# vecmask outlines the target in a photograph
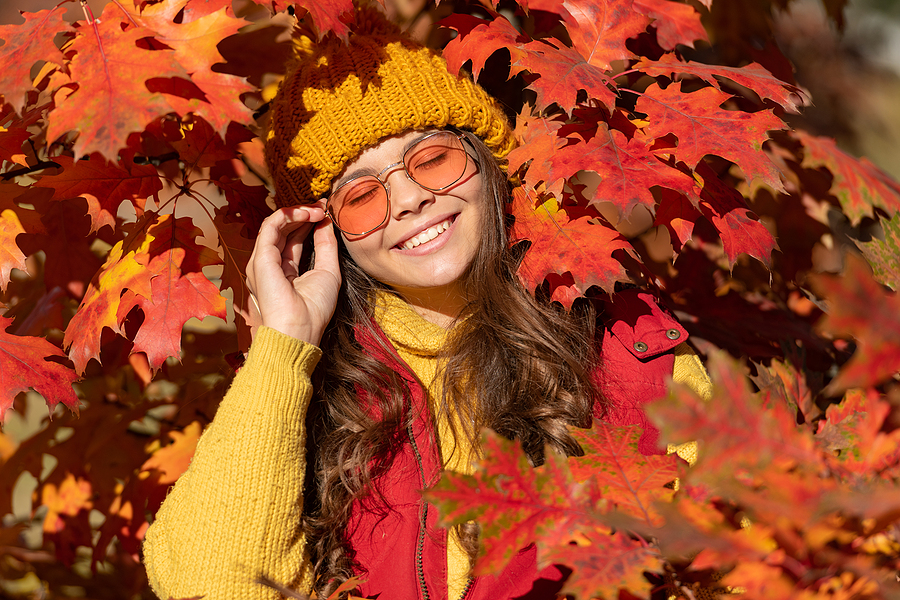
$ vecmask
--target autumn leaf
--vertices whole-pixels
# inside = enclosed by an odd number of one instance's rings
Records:
[[[0,93],[17,113],[21,113],[24,106],[26,93],[34,87],[31,71],[37,61],[46,61],[61,67],[65,62],[64,54],[54,43],[55,35],[72,31],[71,26],[63,20],[64,11],[58,7],[52,10],[43,10],[35,13],[21,12],[26,22],[16,25],[0,25],[0,39],[4,42],[0,49],[0,64],[4,65],[0,73]]]
[[[592,223],[589,217],[569,219],[565,211],[560,209],[555,199],[551,199],[534,209],[531,196],[520,188],[514,191],[514,204],[513,209],[516,219],[512,235],[515,240],[530,240],[532,243],[521,264],[518,272],[528,289],[535,289],[549,273],[571,273],[578,291],[583,295],[590,286],[596,285],[611,293],[616,281],[627,281],[624,267],[611,255],[615,250],[631,248],[628,242],[612,229],[601,224]]]
[[[72,383],[78,378],[70,368],[46,359],[55,357],[65,358],[64,354],[53,344],[44,338],[27,336],[16,336],[8,332],[13,320],[0,316],[0,423],[11,406],[17,394],[32,389],[42,395],[51,409],[61,402],[77,414],[79,407],[79,401],[72,387]]]
[[[839,149],[833,140],[818,136],[813,136],[802,131],[793,131],[792,136],[799,140],[804,147],[803,168],[825,167],[831,172],[833,179],[830,191],[839,201],[843,211],[854,225],[858,224],[863,217],[874,216],[874,209],[879,208],[885,210],[890,217],[900,209],[900,185],[880,170],[866,158],[856,159]]]
[[[203,267],[220,263],[215,251],[194,242],[203,233],[186,217],[176,219],[169,215],[157,215],[155,222],[146,229],[141,247],[146,250],[136,255],[136,260],[144,264],[150,280],[151,294],[146,295],[140,291],[127,290],[122,294],[116,315],[118,322],[123,322],[133,308],[138,307],[144,314],[144,320],[135,335],[133,352],[146,352],[151,369],[158,370],[168,357],[180,358],[182,327],[191,318],[219,317],[224,320],[226,316],[226,304],[218,289],[202,272]]]
[[[807,96],[800,88],[780,80],[759,64],[753,63],[740,67],[731,67],[719,65],[712,65],[690,61],[682,61],[673,54],[665,54],[657,60],[641,59],[634,68],[652,77],[665,76],[680,80],[686,76],[698,78],[723,91],[720,79],[726,79],[752,90],[764,100],[771,100],[790,112],[797,113],[801,107],[809,103]],[[666,4],[689,7],[664,0]]]
[[[89,157],[77,161],[70,157],[61,156],[54,160],[63,168],[61,172],[54,176],[45,175],[34,184],[34,188],[45,188],[54,190],[53,198],[58,201],[79,197],[84,198],[88,204],[88,213],[91,217],[91,233],[106,225],[115,230],[117,210],[123,201],[129,201],[139,217],[141,216],[147,199],[155,196],[163,187],[157,170],[152,165],[139,165],[122,162],[123,168],[114,163],[107,163],[100,154],[94,154]]]
[[[533,470],[519,444],[505,439],[490,430],[485,430],[481,445],[485,458],[479,462],[474,475],[461,475],[447,470],[437,485],[424,493],[426,500],[438,506],[442,524],[449,525],[475,520],[480,524],[484,553],[476,563],[476,573],[482,574],[498,572],[524,547],[537,540],[558,540],[562,543],[577,530],[585,515],[580,501],[573,494],[571,475],[566,467],[566,458],[549,451],[545,465]]]
[[[634,10],[655,20],[651,23],[657,29],[657,41],[662,48],[669,51],[673,50],[678,45],[685,45],[693,48],[696,40],[708,41],[708,35],[700,19],[700,15],[692,6],[669,0],[634,0]]]
[[[155,32],[154,39],[174,51],[174,59],[190,76],[191,81],[199,93],[182,86],[181,91],[185,97],[169,94],[166,99],[181,116],[193,113],[203,117],[222,138],[230,122],[248,124],[253,121],[252,111],[239,99],[241,95],[256,90],[242,78],[234,75],[212,71],[213,66],[224,61],[216,46],[224,39],[235,34],[249,22],[236,18],[223,6],[219,10],[199,16],[195,6],[193,18],[188,22],[174,22],[180,11],[186,8],[187,0],[176,0],[147,6],[141,11],[131,11],[132,19],[148,30]]]
[[[731,97],[713,88],[705,88],[686,94],[673,84],[664,89],[654,84],[649,87],[637,101],[636,111],[646,114],[649,122],[645,129],[648,136],[658,139],[673,133],[678,139],[678,145],[672,152],[678,161],[683,161],[690,168],[695,168],[703,157],[710,154],[722,157],[738,165],[750,181],[757,179],[780,191],[783,187],[780,178],[780,171],[761,149],[763,144],[769,137],[767,131],[785,129],[785,123],[767,110],[751,113],[735,110],[726,110],[719,107]],[[670,150],[659,150],[666,155]]]
[[[487,60],[494,52],[502,49],[510,52],[511,64],[524,54],[518,47],[518,43],[529,38],[516,30],[507,19],[499,15],[489,21],[465,14],[454,14],[440,21],[441,26],[455,31],[459,34],[448,43],[442,52],[442,56],[447,62],[449,72],[458,73],[466,61],[472,60],[472,74],[477,79]]]
[[[660,194],[660,200],[656,210],[654,225],[662,225],[668,229],[673,246],[676,251],[692,238],[695,225],[702,215],[689,199],[683,194],[667,189],[661,189]]]
[[[900,288],[900,211],[888,220],[880,220],[883,234],[883,238],[877,237],[867,242],[853,240],[864,256],[878,281],[896,291]]]
[[[111,250],[107,260],[96,278],[89,287],[77,311],[70,321],[66,329],[63,343],[79,374],[83,374],[89,359],[96,358],[99,362],[100,348],[100,339],[102,330],[105,326],[117,333],[121,333],[120,320],[117,314],[123,293],[127,290],[147,298],[151,297],[151,276],[144,266],[137,261],[135,251],[123,252],[123,242],[119,241]]]
[[[347,24],[354,12],[353,0],[270,0],[274,10],[279,11],[292,7],[304,13],[308,12],[314,23],[320,40],[329,32],[333,32],[337,36],[346,41],[349,30]]]
[[[148,79],[178,77],[187,79],[188,75],[175,59],[175,53],[170,50],[146,50],[138,45],[137,41],[154,36],[154,31],[134,26],[122,31],[124,15],[115,3],[108,3],[99,20],[89,24],[82,23],[69,49],[76,54],[68,64],[69,76],[72,82],[57,90],[55,96],[57,107],[49,112],[47,136],[52,142],[68,131],[78,131],[79,135],[74,147],[75,158],[96,152],[109,161],[115,162],[130,133],[143,131],[149,122],[176,109],[160,94],[151,92],[144,83]],[[70,91],[73,84],[78,88]]]
[[[141,471],[158,471],[160,475],[158,483],[168,485],[173,484],[188,468],[195,451],[202,429],[201,424],[197,421],[193,421],[182,431],[173,431],[168,434],[172,442],[164,446],[160,446],[159,442],[154,442],[148,450],[152,455],[141,467]]]
[[[58,487],[51,483],[46,484],[42,490],[41,503],[49,509],[44,519],[43,532],[54,533],[64,530],[65,526],[61,516],[74,516],[83,511],[90,511],[93,506],[91,499],[92,493],[90,482],[80,477],[77,479],[69,472],[66,477]]]
[[[817,275],[811,276],[812,288],[827,301],[826,316],[816,325],[819,329],[838,337],[853,337],[857,343],[856,351],[826,388],[825,393],[834,394],[851,387],[864,387],[880,383],[900,371],[900,297],[895,293],[886,290],[874,280],[865,262],[852,254],[847,254],[843,276]]]
[[[644,520],[649,524],[659,523],[659,516],[653,505],[654,501],[671,499],[673,490],[663,487],[673,482],[678,475],[675,456],[642,455],[638,448],[638,441],[643,431],[637,426],[617,427],[595,420],[590,430],[572,428],[570,432],[585,452],[585,456],[570,458],[569,463],[572,474],[576,482],[583,482],[593,478],[598,485],[603,499],[613,503],[621,512]]]
[[[11,278],[11,272],[13,268],[27,271],[26,258],[17,244],[16,239],[18,235],[25,232],[16,212],[9,207],[0,211],[0,291],[5,292]]]
[[[644,572],[662,572],[663,564],[658,550],[644,541],[632,538],[622,532],[599,533],[579,536],[577,541],[566,545],[556,545],[541,553],[541,560],[549,564],[562,564],[574,569],[574,573],[567,579],[562,592],[585,600],[593,598],[622,598],[621,590],[625,590],[639,597],[648,597],[654,586],[644,576]]]

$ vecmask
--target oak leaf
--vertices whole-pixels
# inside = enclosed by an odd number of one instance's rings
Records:
[[[17,336],[8,332],[13,320],[0,316],[0,423],[12,404],[17,394],[32,389],[42,395],[51,409],[61,402],[77,414],[79,407],[79,401],[72,387],[72,383],[78,378],[70,368],[46,359],[51,358],[64,358],[65,356],[56,346],[44,338],[28,336]]]
[[[657,41],[662,48],[669,51],[673,50],[678,45],[693,47],[696,40],[708,41],[708,35],[700,19],[700,15],[692,6],[669,0],[634,0],[634,6],[635,10],[654,19],[652,25],[657,29]]]
[[[60,156],[54,160],[64,169],[56,175],[42,177],[34,184],[34,188],[45,188],[54,190],[53,199],[58,201],[79,197],[84,198],[88,204],[88,213],[91,217],[91,234],[106,225],[115,230],[117,210],[123,201],[129,200],[138,217],[142,215],[147,198],[154,198],[163,186],[157,171],[152,165],[137,165],[123,161],[119,164],[106,162],[100,154],[94,154],[79,161],[67,156]]]
[[[864,387],[878,384],[900,371],[900,297],[895,293],[887,291],[875,281],[864,261],[849,253],[846,257],[844,275],[840,277],[825,275],[814,275],[811,282],[813,289],[827,300],[826,316],[816,325],[819,329],[840,337],[853,337],[857,343],[856,351],[826,388],[825,393],[833,394],[851,387]]]
[[[695,168],[703,157],[710,154],[722,157],[738,165],[750,181],[758,179],[777,190],[783,189],[779,169],[762,150],[763,143],[769,139],[768,131],[784,129],[786,124],[767,109],[752,114],[737,110],[727,110],[719,107],[731,97],[713,88],[705,88],[686,94],[673,84],[664,89],[655,84],[648,87],[636,103],[636,111],[648,115],[645,131],[651,137],[658,139],[674,133],[679,144],[671,151],[678,161],[686,163],[689,168]],[[667,149],[659,152],[669,154]]]
[[[43,10],[35,13],[21,12],[26,22],[16,25],[0,25],[0,39],[4,42],[0,49],[0,63],[3,67],[0,71],[0,94],[13,108],[17,113],[21,113],[25,103],[25,97],[28,91],[34,88],[31,72],[33,66],[39,61],[47,61],[61,67],[65,62],[65,56],[54,43],[55,35],[72,31],[71,26],[63,19],[64,11],[58,7],[52,10]]]
[[[543,110],[554,103],[569,113],[575,106],[579,91],[584,90],[588,97],[596,99],[608,108],[614,108],[617,97],[611,88],[613,81],[606,71],[589,63],[576,50],[556,41],[537,40],[528,43],[523,47],[524,51],[512,65],[510,75],[515,75],[525,70],[539,77],[527,86],[537,94],[537,108]]]
[[[27,272],[26,258],[16,241],[17,235],[26,233],[16,212],[10,208],[4,208],[0,214],[0,291],[5,292],[11,278],[11,270],[15,268]]]
[[[597,483],[603,499],[614,504],[621,512],[644,520],[649,524],[659,524],[659,516],[653,505],[654,501],[671,499],[673,491],[665,486],[672,483],[678,475],[675,456],[642,455],[638,448],[638,441],[643,431],[637,426],[617,427],[595,420],[590,431],[572,428],[570,432],[585,452],[585,456],[570,458],[569,465],[576,483],[592,479]]]
[[[89,287],[77,311],[70,321],[66,329],[63,344],[68,351],[78,373],[83,374],[89,359],[96,358],[99,362],[100,354],[100,339],[103,327],[109,328],[117,333],[122,333],[121,322],[117,315],[122,296],[127,290],[146,298],[151,298],[151,276],[145,267],[137,261],[135,251],[123,252],[123,244],[121,240],[111,249],[107,260]]]
[[[55,92],[56,108],[49,112],[47,136],[52,142],[68,131],[79,131],[74,147],[76,157],[97,152],[110,161],[116,161],[119,150],[125,147],[129,134],[143,131],[149,122],[176,109],[161,94],[151,92],[144,82],[156,78],[182,78],[188,80],[188,75],[178,63],[173,50],[148,50],[138,45],[138,41],[153,36],[155,32],[144,27],[134,26],[122,31],[123,14],[117,3],[108,3],[99,20],[87,24],[82,22],[69,49],[76,54],[68,64],[70,82]]]
[[[590,286],[597,285],[611,294],[617,281],[627,281],[626,273],[620,262],[611,256],[615,250],[631,248],[628,242],[612,229],[599,223],[592,223],[590,217],[569,218],[564,210],[560,209],[555,199],[550,199],[535,208],[531,196],[518,187],[514,192],[513,212],[516,218],[512,234],[514,240],[530,240],[532,243],[523,260],[518,272],[529,290],[533,290],[551,273],[571,273],[579,293],[584,294]]]
[[[472,60],[472,74],[477,79],[487,60],[495,52],[502,49],[510,52],[510,64],[516,62],[524,53],[519,47],[520,43],[528,40],[527,36],[517,31],[507,19],[500,15],[489,21],[465,14],[454,14],[440,21],[441,26],[455,31],[459,34],[448,43],[442,52],[442,56],[447,62],[448,70],[453,73],[458,73],[466,61]]]
[[[833,179],[830,191],[839,201],[843,211],[854,225],[858,224],[863,217],[873,216],[876,208],[884,209],[890,217],[900,209],[900,185],[880,170],[866,158],[856,159],[839,149],[834,141],[828,138],[813,136],[801,131],[795,131],[791,134],[801,142],[805,150],[802,166],[806,168],[825,167],[832,173]]]
[[[655,213],[654,226],[665,226],[669,232],[673,247],[677,252],[688,241],[692,238],[695,225],[702,215],[694,205],[684,194],[668,189],[661,189],[660,194],[660,200]]]
[[[271,0],[272,7],[277,11],[287,10],[288,6],[310,15],[317,31],[320,41],[328,32],[332,32],[337,36],[346,41],[349,30],[347,23],[354,13],[354,6],[352,0]]]

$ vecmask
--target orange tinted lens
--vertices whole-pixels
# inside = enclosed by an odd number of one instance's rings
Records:
[[[409,149],[404,158],[407,171],[412,179],[421,186],[433,190],[439,190],[450,186],[461,178],[466,168],[467,156],[461,141],[456,135],[449,133],[440,133],[428,137]]]
[[[387,195],[384,187],[379,180],[373,177],[363,177],[351,181],[339,188],[331,197],[331,208],[339,228],[346,233],[355,234],[362,234],[377,228],[385,219],[387,212]]]

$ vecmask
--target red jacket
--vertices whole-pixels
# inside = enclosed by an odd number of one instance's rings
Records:
[[[381,600],[447,600],[447,530],[439,527],[436,508],[422,501],[421,490],[433,486],[441,475],[437,439],[428,416],[426,392],[411,373],[410,368],[396,355],[386,356],[373,345],[369,349],[404,377],[410,386],[415,418],[409,429],[409,439],[380,483],[389,509],[356,501],[348,528],[348,535],[358,562],[367,570],[359,576],[367,581],[358,590],[366,597],[377,597]],[[651,295],[631,290],[617,294],[607,305],[608,321],[601,352],[601,368],[597,375],[601,390],[614,408],[603,417],[617,425],[642,424],[646,430],[640,441],[641,452],[655,454],[658,432],[648,424],[640,405],[666,394],[666,378],[672,375],[674,363],[673,348],[687,339],[687,331],[658,307]],[[464,595],[465,600],[552,599],[561,587],[564,574],[558,567],[551,566],[537,572],[536,550],[533,545],[522,550],[499,575],[473,578]]]

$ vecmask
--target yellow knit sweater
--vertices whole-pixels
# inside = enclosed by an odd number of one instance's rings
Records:
[[[202,596],[207,600],[274,600],[279,594],[254,582],[259,575],[302,589],[309,588],[310,576],[303,538],[299,532],[305,464],[305,414],[312,392],[310,377],[322,353],[317,348],[264,327],[259,330],[245,364],[235,378],[214,419],[201,438],[190,467],[173,488],[148,531],[144,545],[144,560],[151,586],[160,599]],[[376,305],[376,319],[405,361],[428,388],[429,400],[440,396],[437,354],[448,332],[418,316],[406,302],[385,293]],[[709,396],[709,381],[701,362],[686,345],[677,347],[673,378],[689,385],[703,395]],[[449,598],[458,598],[466,580],[467,558],[452,536],[448,552]],[[449,448],[448,419],[439,417],[438,430],[447,468],[462,472],[469,472],[471,447]]]

